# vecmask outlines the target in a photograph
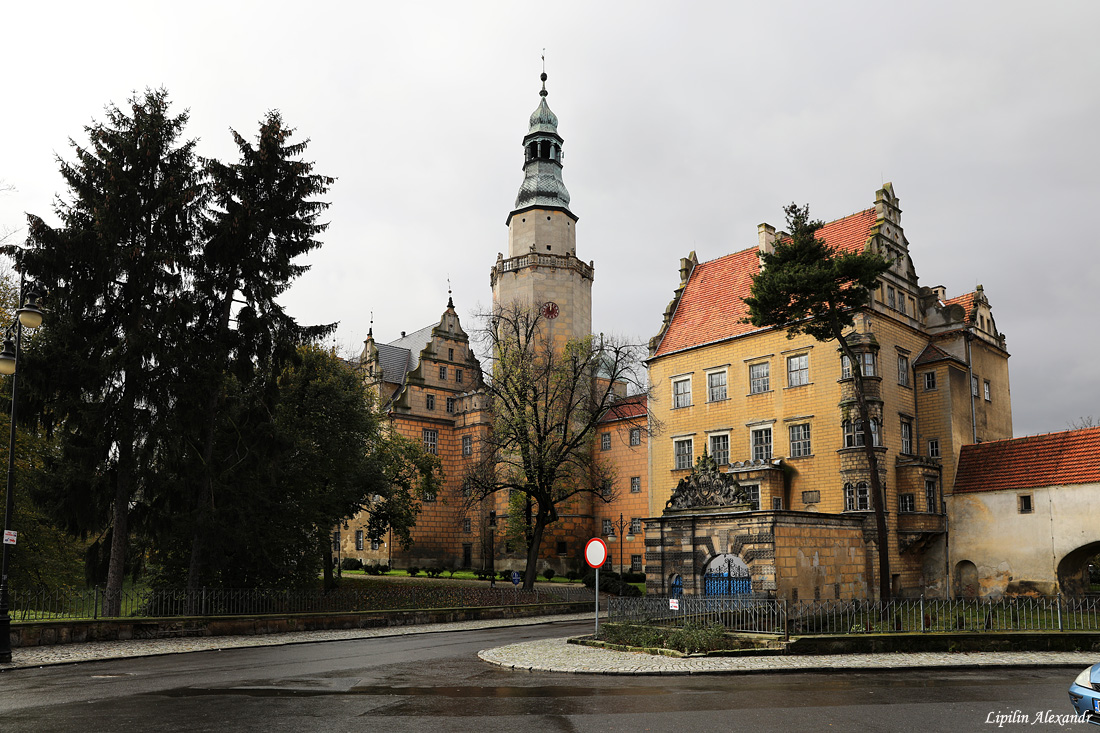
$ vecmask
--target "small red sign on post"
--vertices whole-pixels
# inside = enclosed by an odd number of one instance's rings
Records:
[[[13,545],[17,544],[17,531],[13,530],[4,530],[3,544]]]
[[[608,550],[606,543],[601,538],[592,538],[586,544],[584,552],[586,562],[592,569],[597,569],[603,566],[606,561]]]

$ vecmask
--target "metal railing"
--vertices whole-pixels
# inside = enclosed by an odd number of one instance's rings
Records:
[[[718,624],[734,632],[803,635],[889,633],[1100,631],[1100,597],[1073,598],[1058,596],[987,599],[899,599],[887,601],[859,600],[788,601],[744,596],[686,596],[676,599],[678,608],[670,609],[670,599],[664,597],[612,598],[609,603],[609,621],[655,625]]]
[[[135,589],[112,594],[98,587],[90,589],[16,591],[10,594],[11,619],[13,623],[31,621],[117,618],[257,615],[303,613],[337,613],[371,611],[529,605],[562,602],[594,602],[594,593],[587,588],[566,586],[526,591],[510,587],[423,587],[415,584],[393,583],[384,586],[358,589],[343,588],[331,591],[311,590],[220,589],[172,590]]]

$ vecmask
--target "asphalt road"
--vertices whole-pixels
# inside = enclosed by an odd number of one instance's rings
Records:
[[[587,633],[587,623],[554,624],[197,653],[16,670],[0,673],[0,731],[126,731],[463,731],[525,733],[540,731],[850,731],[1084,730],[1081,725],[1033,722],[1037,712],[1071,713],[1066,690],[1079,669],[947,670],[902,672],[624,677],[512,672],[477,660],[478,650],[518,641]],[[997,725],[996,716],[1029,716],[1027,723]]]

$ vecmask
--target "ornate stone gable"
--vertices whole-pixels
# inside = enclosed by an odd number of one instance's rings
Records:
[[[746,493],[733,477],[719,471],[716,461],[705,452],[697,461],[691,473],[680,481],[666,504],[665,512],[670,512],[709,508],[736,508],[746,510],[752,509],[752,503]]]

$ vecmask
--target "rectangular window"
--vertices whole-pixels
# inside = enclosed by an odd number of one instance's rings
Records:
[[[984,380],[984,397],[985,401],[991,401],[991,385],[989,380]]]
[[[906,420],[902,420],[900,425],[901,441],[901,453],[909,455],[913,454],[912,427],[912,423]]]
[[[751,505],[751,510],[758,510],[760,507],[760,494],[759,485],[751,485],[749,486],[742,486],[748,501]]]
[[[864,482],[860,482],[857,484],[846,484],[844,488],[845,496],[845,511],[866,511],[870,508],[868,483]]]
[[[787,357],[788,386],[792,387],[805,385],[809,383],[808,370],[808,354],[803,354],[799,355]]]
[[[708,401],[714,402],[727,399],[726,371],[722,371],[707,374],[708,388]]]
[[[691,380],[688,378],[673,381],[672,387],[673,395],[673,408],[681,408],[691,406]]]
[[[607,535],[614,535],[614,529],[612,524],[612,520],[608,519],[603,519],[602,524],[602,534]]]
[[[448,360],[450,361],[454,361],[454,349],[449,347],[448,352]]]
[[[755,394],[767,392],[770,388],[769,379],[769,363],[750,364],[750,394]]]
[[[938,439],[928,439],[928,453],[929,457],[934,458],[941,458],[940,447]]]
[[[916,511],[915,506],[915,496],[911,493],[904,493],[899,495],[899,507],[898,511],[902,513],[911,513]]]
[[[841,379],[851,379],[852,375],[851,362],[847,355],[841,354]]]
[[[425,400],[426,398],[426,410],[434,410],[435,402],[435,396],[432,394],[427,394]]]
[[[447,366],[439,366],[439,378],[442,380],[446,380],[447,376]]]
[[[718,465],[725,465],[729,463],[729,437],[727,433],[722,435],[712,435],[709,439],[710,447],[709,445],[710,454],[714,459]]]
[[[810,424],[798,424],[789,426],[790,454],[791,457],[803,457],[812,455],[811,447],[810,428]]]
[[[860,355],[860,360],[863,377],[871,377],[876,376],[877,372],[876,365],[876,354],[873,352],[862,352]]]
[[[771,428],[753,429],[751,434],[752,450],[752,456],[754,460],[770,460],[772,456],[772,432]]]
[[[924,372],[923,375],[924,390],[935,390],[937,386],[936,378],[936,374],[934,371]]]
[[[693,443],[692,439],[674,440],[674,464],[675,470],[680,470],[691,469],[693,462]]]
[[[864,443],[863,430],[863,425],[861,420],[845,420],[842,424],[844,435],[844,444],[846,448],[862,447]],[[872,446],[881,446],[881,433],[878,420],[871,418]]]
[[[381,543],[381,539],[371,539],[371,550],[376,550],[380,549]]]
[[[887,286],[887,305],[891,308],[896,308],[896,292],[894,286]]]
[[[631,572],[637,573],[642,571],[642,555],[638,554],[632,554],[631,557]]]
[[[909,375],[910,371],[909,366],[909,360],[907,356],[898,354],[898,384],[904,386],[909,386],[910,382]]]
[[[364,531],[360,529],[355,531],[355,543],[357,551],[362,551],[364,548]]]
[[[630,446],[637,446],[641,445],[641,428],[631,428],[629,435],[629,442]]]
[[[781,511],[783,508],[783,499],[780,497],[773,497],[772,503],[772,507],[773,511]]]
[[[438,430],[424,429],[422,432],[423,444],[426,451],[432,454],[438,454]]]
[[[471,518],[467,517],[463,519],[463,532],[467,533],[471,532]]]
[[[461,451],[463,456],[472,456],[472,436],[462,436],[462,444]]]
[[[638,535],[642,533],[642,522],[640,518],[631,518],[630,523],[630,533],[633,535]]]
[[[455,371],[455,381],[458,383],[463,383],[463,370],[456,368]]]
[[[566,541],[558,541],[556,544],[556,554],[561,555],[568,555],[568,547]]]
[[[1022,494],[1018,496],[1018,509],[1019,513],[1024,514],[1033,513],[1032,495],[1028,494]]]
[[[977,397],[979,394],[979,381],[977,376],[971,376],[971,386],[972,396]]]
[[[472,487],[469,479],[464,479],[461,491],[463,498],[470,498],[472,495]]]
[[[630,478],[630,493],[641,493],[641,483],[640,476],[635,476]]]
[[[935,480],[931,479],[925,479],[925,486],[926,511],[930,513],[938,513],[937,498],[937,484]]]
[[[610,433],[606,432],[600,434],[600,443],[601,451],[607,451],[611,449],[611,437]]]
[[[452,414],[455,412],[455,399],[448,397],[446,400],[446,412]]]
[[[427,490],[423,492],[422,498],[424,502],[435,502],[437,497],[435,491]]]
[[[606,500],[610,500],[612,496],[613,492],[613,485],[611,479],[606,479],[601,487],[601,496]]]
[[[906,299],[903,293],[899,293],[897,301],[897,306],[899,311],[904,315],[906,314]]]

